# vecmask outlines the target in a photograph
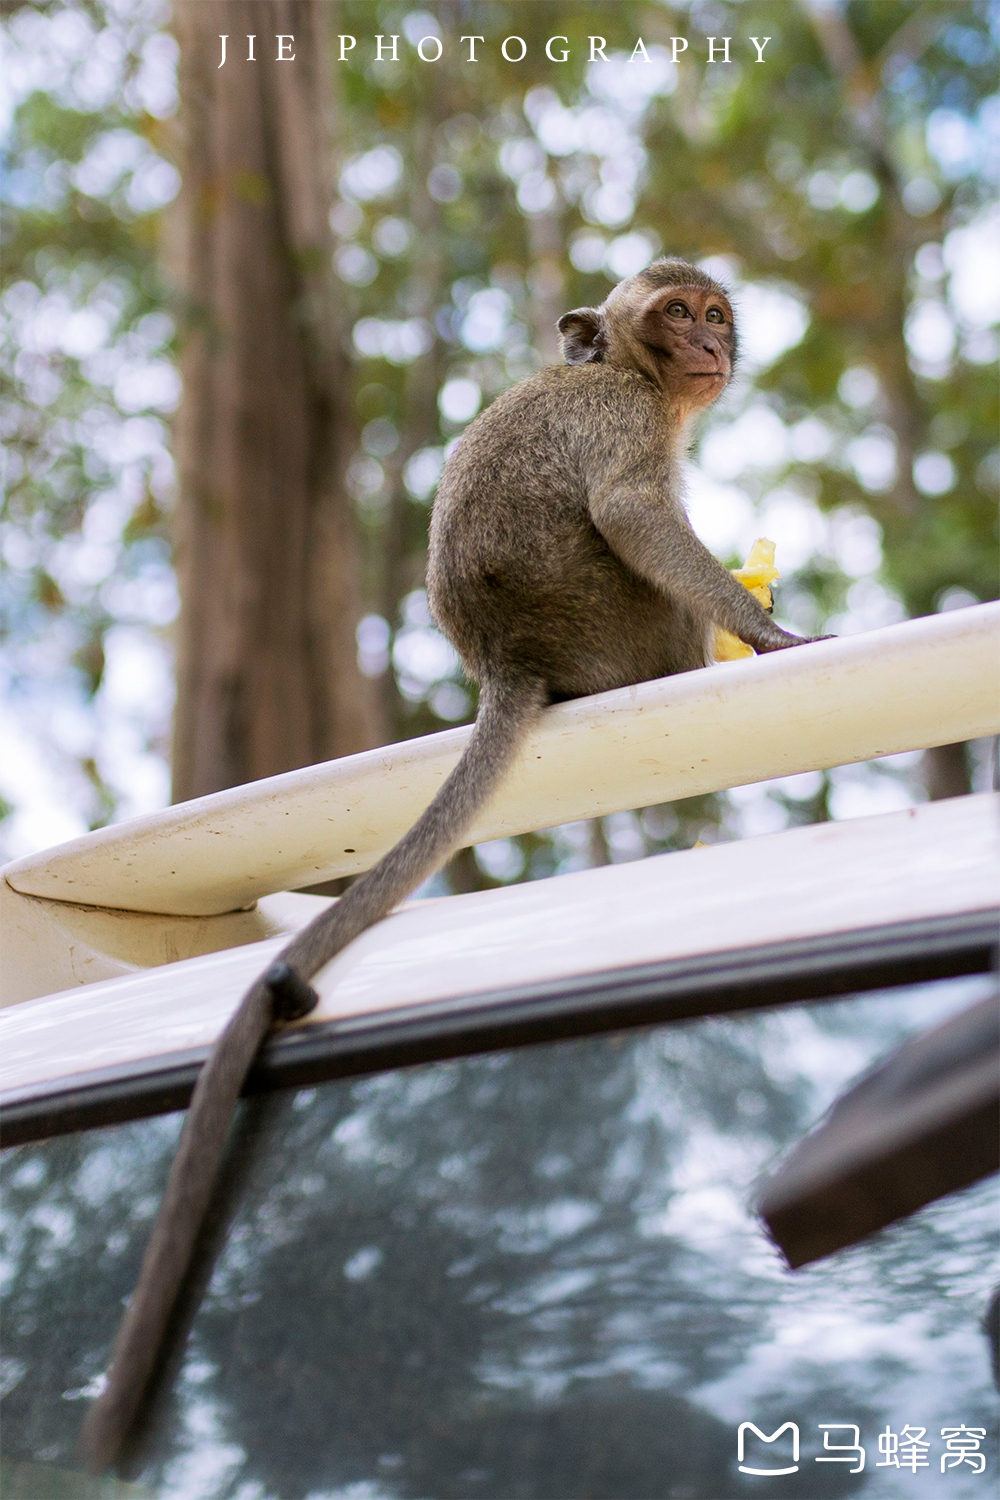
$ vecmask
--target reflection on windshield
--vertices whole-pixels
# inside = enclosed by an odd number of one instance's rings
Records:
[[[902,1039],[981,997],[986,982],[975,978],[744,1017],[721,1018],[434,1065],[274,1097],[245,1106],[238,1160],[204,1259],[208,1288],[196,1312],[179,1372],[158,1407],[144,1455],[120,1481],[90,1481],[75,1471],[74,1438],[136,1271],[177,1137],[177,1116],[92,1131],[10,1151],[5,1158],[4,1488],[10,1500],[138,1496],[168,1500],[543,1500],[840,1496],[972,1500],[998,1472],[987,1349],[978,1326],[996,1257],[996,1183],[982,1183],[819,1265],[787,1273],[750,1211],[755,1177],[810,1126],[845,1085]],[[769,1434],[787,1420],[799,1424],[802,1454],[798,1479],[746,1477],[737,1470],[736,1431],[745,1420]],[[985,1478],[968,1461],[941,1472],[942,1426],[987,1428]],[[882,1463],[878,1434],[922,1426],[931,1459],[919,1472]],[[817,1463],[824,1423],[856,1424],[868,1457],[861,1474],[844,1461]]]

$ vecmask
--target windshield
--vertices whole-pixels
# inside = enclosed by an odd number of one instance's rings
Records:
[[[270,1096],[243,1106],[239,1146],[202,1259],[204,1293],[190,1311],[187,1347],[127,1483],[84,1478],[74,1461],[75,1436],[137,1269],[180,1126],[176,1114],[13,1148],[5,1155],[4,1494],[10,1500],[129,1495],[167,1500],[441,1500],[779,1496],[980,1497],[986,1482],[968,1460],[941,1469],[945,1428],[985,1428],[986,1476],[997,1474],[988,1348],[980,1327],[997,1246],[996,1179],[980,1184],[808,1269],[789,1274],[752,1213],[755,1179],[809,1128],[841,1089],[902,1040],[983,996],[990,981],[976,978],[475,1057]],[[737,1467],[737,1428],[749,1421],[766,1434],[794,1421],[802,1437],[798,1479],[747,1477]],[[881,1462],[880,1434],[922,1427],[928,1462],[917,1471]],[[867,1463],[823,1461],[823,1423],[856,1425]],[[778,1442],[756,1449],[774,1467]],[[854,1441],[845,1425],[829,1443]]]

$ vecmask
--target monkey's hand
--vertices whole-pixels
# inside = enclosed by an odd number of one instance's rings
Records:
[[[776,626],[773,634],[755,644],[753,649],[757,655],[766,654],[812,643],[812,638],[799,637]]]
[[[775,627],[780,634],[781,640],[770,636],[766,641],[755,647],[757,654],[765,654],[790,648],[837,638],[832,635],[826,635],[814,637],[800,637]]]
[[[758,538],[754,543],[742,568],[731,570],[733,576],[770,616],[773,606],[771,584],[781,576],[774,563],[775,544],[767,538]],[[739,637],[720,627],[716,628],[714,652],[718,661],[738,660],[756,654],[764,654],[833,637],[827,636],[804,638],[782,630],[771,621],[771,632],[749,644]]]

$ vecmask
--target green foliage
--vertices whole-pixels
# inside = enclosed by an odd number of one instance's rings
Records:
[[[393,68],[372,62],[372,6],[345,7],[339,29],[360,38],[348,64],[337,64],[345,161],[335,221],[355,338],[360,456],[352,472],[373,569],[406,584],[381,592],[404,699],[396,724],[400,733],[424,732],[468,706],[447,684],[457,668],[443,656],[437,679],[399,671],[423,625],[394,613],[399,596],[421,579],[428,487],[406,481],[432,469],[461,425],[435,410],[427,395],[460,380],[483,402],[555,354],[551,323],[564,307],[601,300],[614,280],[657,251],[707,257],[741,287],[744,316],[768,306],[773,325],[798,310],[801,323],[767,352],[768,328],[756,329],[747,377],[710,421],[700,467],[728,491],[694,485],[692,515],[731,564],[762,530],[774,537],[783,574],[778,611],[804,631],[863,629],[948,604],[995,597],[997,581],[995,331],[967,287],[990,194],[987,160],[998,130],[989,11],[983,3],[851,6],[838,34],[823,30],[808,7],[781,2],[714,9],[711,33],[772,38],[764,65],[745,44],[729,67],[708,67],[694,36],[700,12],[641,4],[477,7],[481,61],[470,67],[442,8],[443,62],[421,64],[408,37]],[[678,809],[668,838],[610,838],[609,856],[688,844],[719,820],[734,833],[741,823],[715,804]],[[828,815],[837,802],[837,773],[817,792],[772,790],[776,822]],[[524,840],[520,867],[536,875],[587,860],[596,840],[582,834],[566,848]],[[368,320],[402,325],[417,316],[429,335],[412,359],[386,338],[384,354]],[[377,7],[379,32],[406,34],[405,12],[390,3]],[[556,66],[544,60],[544,39],[562,32],[570,39],[570,61]],[[529,55],[515,67],[499,58],[499,37],[523,35]],[[587,63],[587,35],[607,32],[610,63]],[[872,793],[898,797],[886,777],[915,775],[910,765],[873,774]],[[518,867],[506,847],[483,853],[486,874]],[[409,228],[409,244],[394,254],[385,250],[385,223]],[[398,172],[383,184],[371,152],[396,151]],[[742,504],[728,528],[711,511],[735,492]],[[677,70],[666,59],[673,34],[693,38]],[[768,418],[776,441],[763,456],[751,451]],[[640,35],[654,61],[623,66]],[[914,324],[930,314],[938,347]]]
[[[467,12],[431,3],[417,13],[394,0],[344,0],[334,30],[358,39],[346,62],[332,61],[339,127],[335,227],[345,351],[352,363],[356,447],[347,471],[366,545],[362,662],[383,681],[396,733],[421,733],[467,716],[472,706],[453,655],[431,628],[421,590],[428,507],[444,455],[475,409],[558,353],[553,324],[565,307],[601,300],[614,281],[660,251],[704,259],[736,284],[747,334],[743,377],[706,424],[691,480],[692,521],[731,565],[758,534],[772,534],[782,575],[777,612],[795,628],[846,632],[997,594],[996,312],[986,274],[991,163],[997,140],[996,52],[987,0],[856,1],[842,9],[771,0],[742,4],[480,3]],[[136,775],[165,740],[164,696],[134,710],[130,764],[112,744],[118,710],[108,706],[101,732],[102,639],[119,651],[123,623],[148,646],[168,622],[170,472],[166,436],[172,332],[157,254],[159,210],[147,194],[172,190],[162,153],[173,58],[155,0],[95,0],[87,7],[18,8],[9,22],[23,71],[28,47],[50,46],[60,59],[19,96],[9,146],[13,190],[5,262],[13,318],[4,422],[12,450],[8,520],[16,694],[37,698],[41,639],[48,672],[89,716],[83,751],[63,734],[65,764],[91,759],[118,812],[137,805]],[[71,336],[39,347],[37,323],[94,309],[105,322],[100,350],[74,355]],[[714,816],[743,827],[731,808],[684,815],[665,841],[643,831],[645,849],[689,844]],[[86,56],[113,38],[118,74],[103,94],[86,78]],[[581,857],[544,841],[521,852],[529,872]],[[81,768],[68,801],[88,823],[102,811]],[[105,575],[86,582],[88,527],[110,548]],[[732,63],[707,65],[704,33],[732,36]],[[414,42],[437,29],[445,39],[442,62],[421,62]],[[375,33],[400,36],[398,63],[374,61]],[[525,38],[524,62],[504,61],[499,42],[511,34]],[[568,60],[547,59],[546,39],[566,35]],[[776,814],[813,804],[775,790]],[[606,36],[607,61],[589,61],[589,36]],[[459,36],[484,34],[474,66]],[[838,772],[817,807],[837,809]],[[760,65],[746,37],[771,37]],[[670,58],[672,36],[690,40],[676,67]],[[651,61],[627,62],[640,36]]]
[[[126,5],[18,7],[8,21],[7,72],[17,101],[5,144],[3,269],[6,324],[0,416],[7,457],[3,513],[5,687],[11,713],[12,771],[30,761],[30,774],[7,790],[15,812],[12,847],[71,835],[166,791],[162,769],[170,701],[163,692],[165,642],[157,640],[173,611],[169,549],[164,522],[172,475],[164,416],[177,398],[171,359],[172,332],[158,260],[160,202],[173,194],[175,174],[152,147],[163,127],[144,105],[145,94],[159,107],[163,86],[142,89],[142,76],[166,13],[160,3]],[[140,685],[104,692],[107,646],[147,656],[158,691],[144,696]],[[39,805],[37,834],[17,832],[17,807],[27,799]]]

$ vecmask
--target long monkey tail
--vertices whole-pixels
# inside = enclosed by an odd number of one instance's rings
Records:
[[[482,687],[477,718],[466,750],[423,814],[395,846],[351,886],[341,898],[293,938],[269,969],[254,982],[218,1039],[195,1086],[158,1215],[143,1258],[138,1283],[117,1331],[106,1386],[88,1411],[81,1434],[81,1449],[88,1466],[96,1472],[116,1460],[134,1423],[159,1360],[168,1324],[182,1287],[218,1174],[228,1129],[247,1075],[260,1045],[275,1021],[294,1019],[310,1011],[318,998],[306,981],[357,936],[385,916],[455,850],[477,812],[497,788],[547,699],[541,681],[525,678],[488,679]]]

